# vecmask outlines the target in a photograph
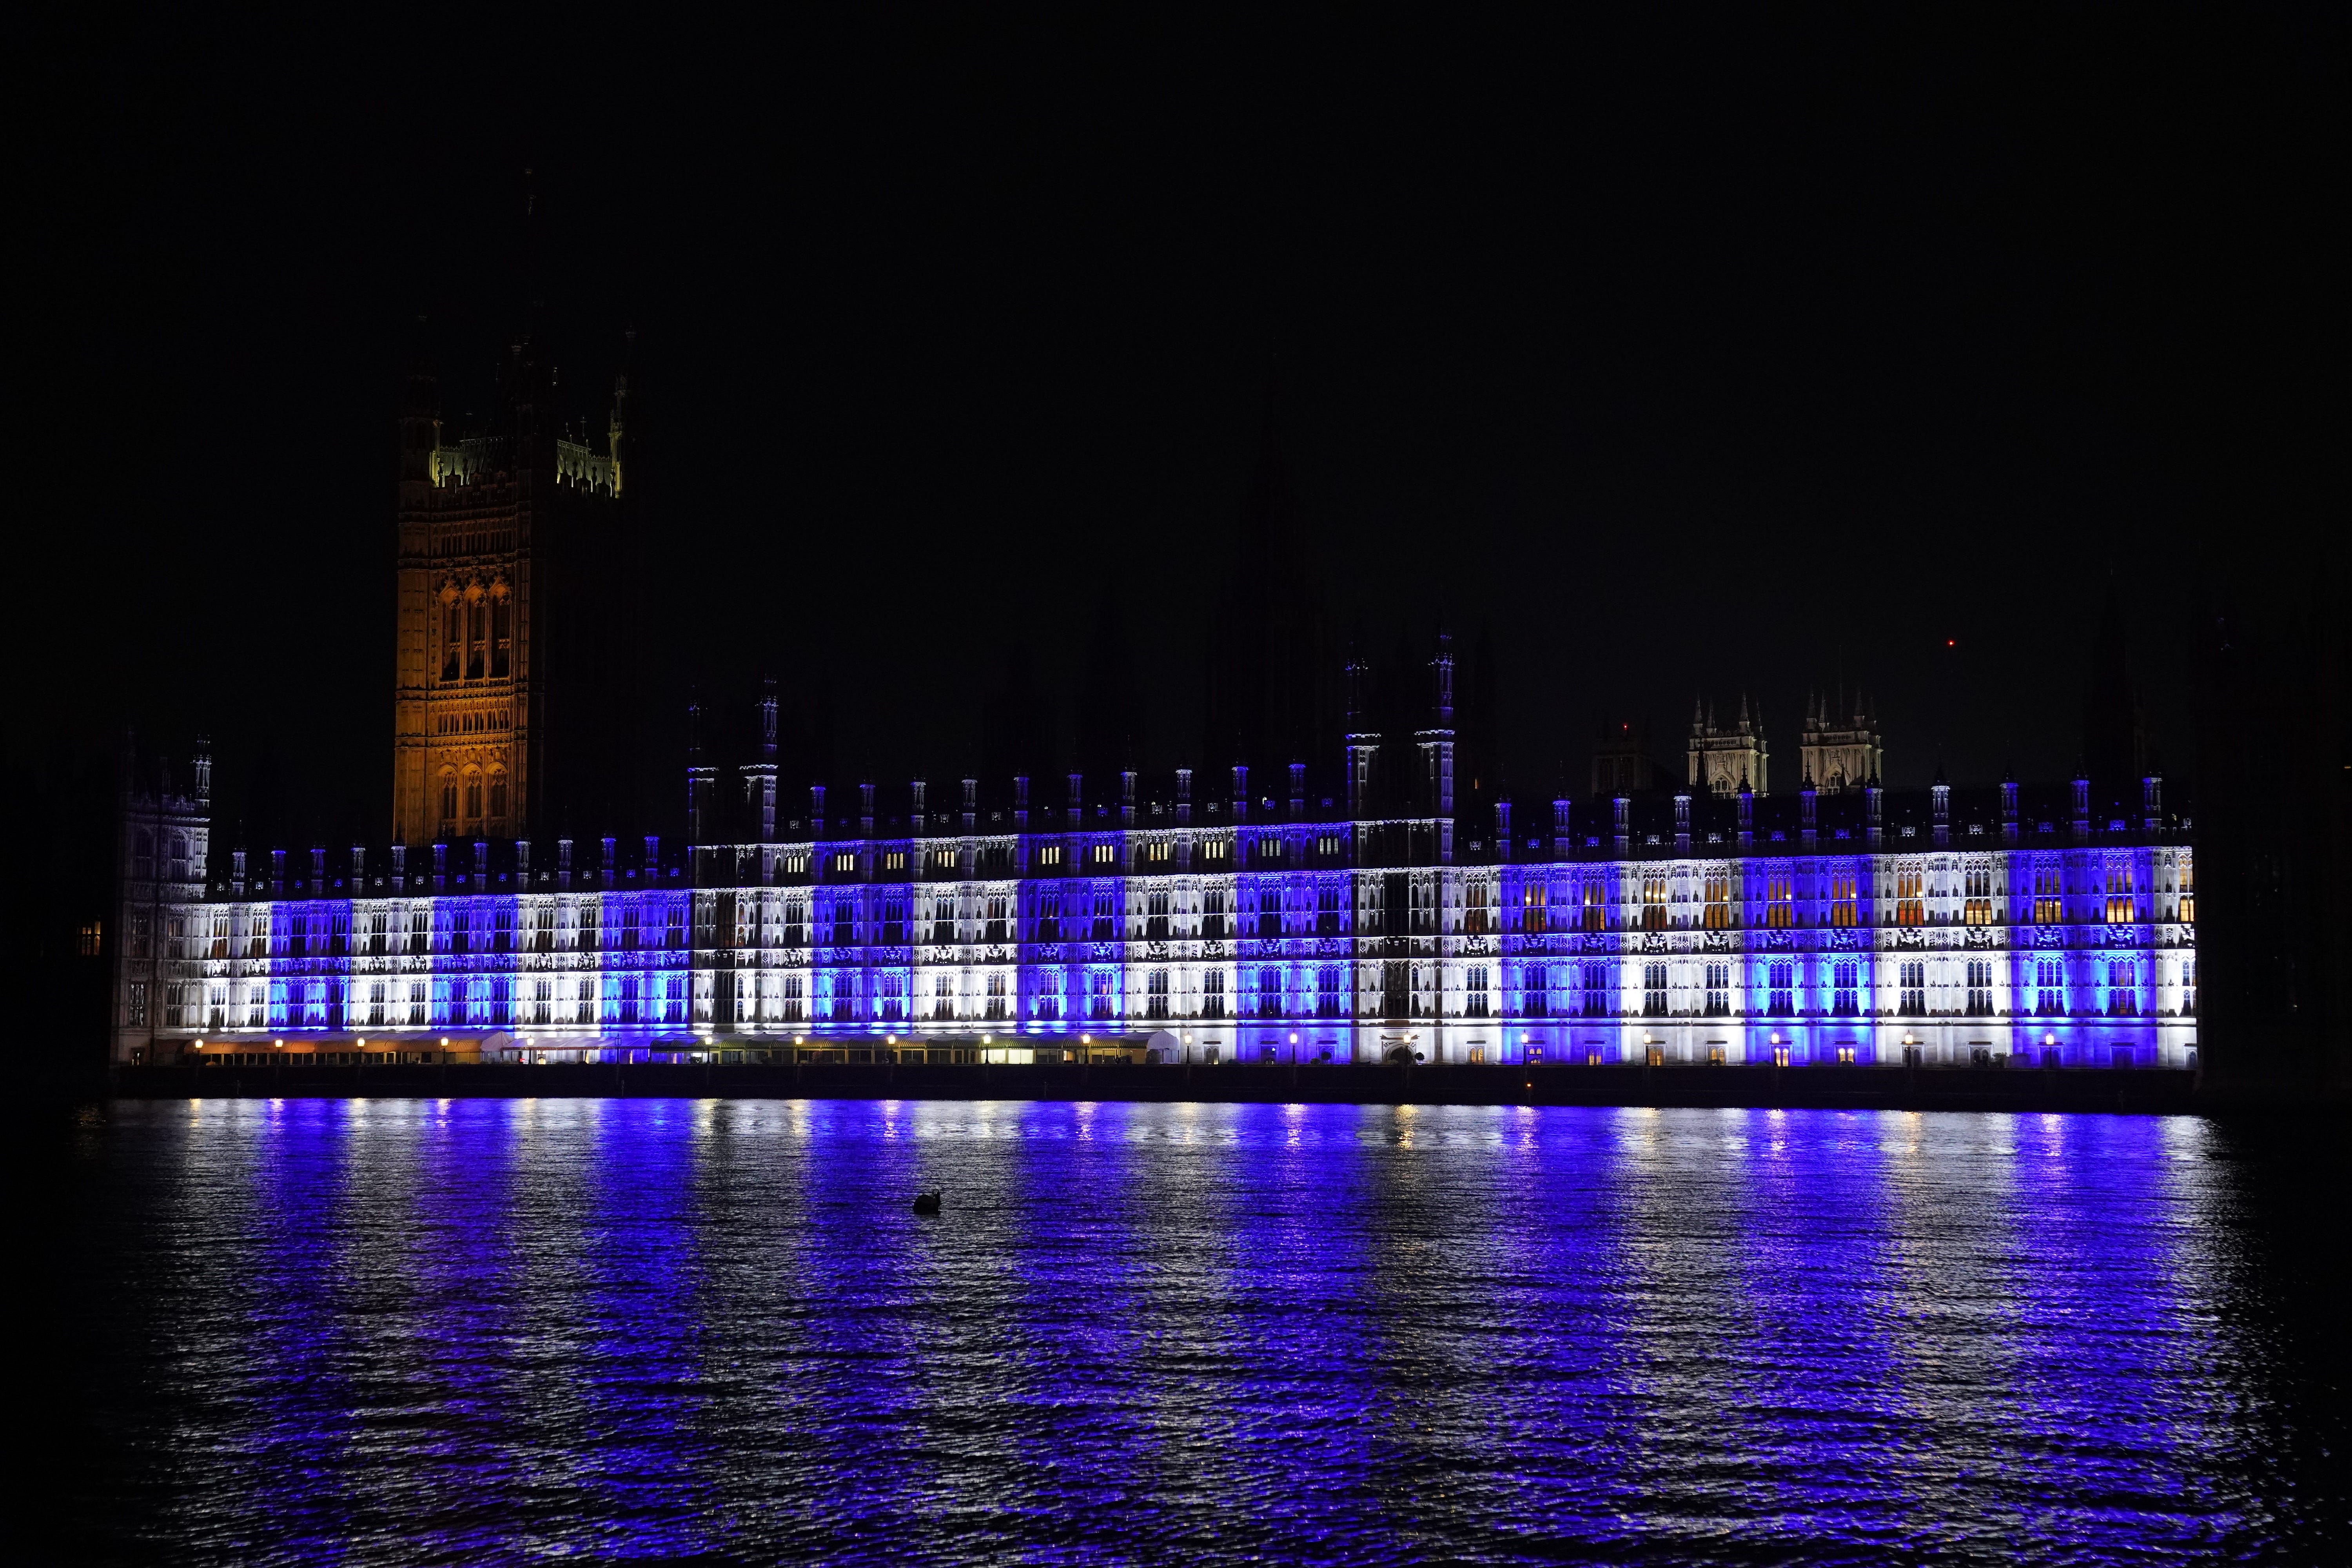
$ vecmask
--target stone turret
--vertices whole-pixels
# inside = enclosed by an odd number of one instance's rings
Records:
[[[1695,793],[1728,796],[1748,786],[1761,794],[1768,792],[1769,751],[1759,717],[1752,715],[1749,701],[1744,693],[1740,700],[1738,720],[1728,725],[1717,725],[1712,704],[1701,700],[1696,705],[1686,752],[1686,785]]]
[[[1858,693],[1849,705],[1842,697],[1834,705],[1829,698],[1817,694],[1809,701],[1801,746],[1801,773],[1819,791],[1833,794],[1860,790],[1866,783],[1884,774],[1883,737],[1867,697]]]

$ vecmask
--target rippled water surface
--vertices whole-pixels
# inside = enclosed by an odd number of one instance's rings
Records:
[[[930,1102],[217,1100],[115,1107],[57,1155],[56,1347],[71,1395],[51,1496],[80,1532],[76,1555],[208,1563],[405,1563],[692,1557],[713,1561],[2346,1561],[2342,1316],[2319,1271],[2339,1250],[2346,1162],[2196,1119],[1872,1113]],[[923,1187],[947,1190],[938,1219],[908,1212]]]

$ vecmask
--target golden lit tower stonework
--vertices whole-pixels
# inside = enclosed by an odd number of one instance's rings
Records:
[[[596,725],[603,706],[586,688],[593,663],[566,650],[599,639],[562,637],[550,598],[571,556],[612,562],[611,536],[621,533],[625,390],[617,394],[601,451],[560,435],[544,406],[550,384],[526,342],[509,352],[504,428],[445,444],[432,377],[413,372],[403,412],[398,512],[397,634],[393,832],[394,842],[527,837],[548,811],[551,727]],[[585,613],[601,595],[574,595]]]

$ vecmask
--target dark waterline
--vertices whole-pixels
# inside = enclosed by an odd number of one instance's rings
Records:
[[[2341,1308],[2327,1292],[2349,1163],[2332,1132],[2251,1131],[2196,1118],[1742,1110],[756,1100],[216,1100],[121,1105],[82,1127],[44,1174],[59,1226],[52,1369],[70,1404],[43,1489],[79,1559],[404,1563],[541,1558],[875,1561],[2344,1561]],[[945,1187],[946,1214],[914,1217],[913,1192]]]

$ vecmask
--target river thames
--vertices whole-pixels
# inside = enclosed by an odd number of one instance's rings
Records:
[[[2344,1562],[2347,1555],[2340,1263],[2348,1163],[2333,1128],[2244,1127],[2189,1117],[936,1101],[215,1100],[115,1105],[55,1142],[30,1188],[46,1220],[37,1376],[61,1407],[36,1477],[79,1562],[423,1563],[692,1559],[709,1562]],[[938,1218],[908,1212],[924,1188],[945,1190]]]

